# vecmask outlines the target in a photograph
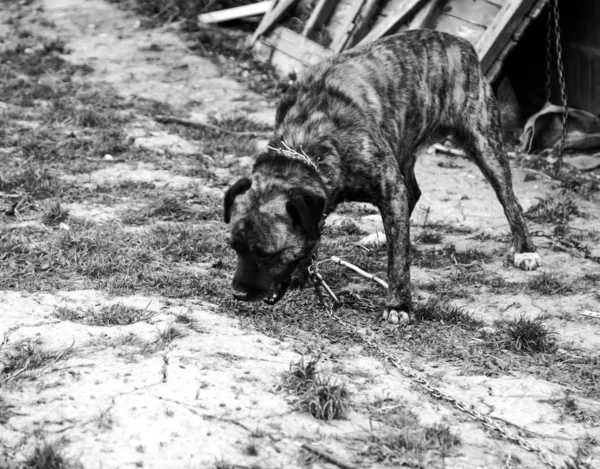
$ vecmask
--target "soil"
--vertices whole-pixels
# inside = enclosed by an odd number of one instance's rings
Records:
[[[402,329],[379,322],[378,288],[334,266],[324,270],[324,278],[368,301],[373,296],[375,307],[336,313],[345,323],[336,323],[309,289],[288,295],[276,308],[242,306],[226,298],[226,289],[210,292],[214,285],[228,285],[234,264],[223,246],[227,228],[220,220],[220,198],[226,185],[250,171],[253,153],[245,150],[208,152],[202,137],[183,127],[157,123],[154,114],[178,113],[192,119],[214,123],[236,114],[259,126],[272,125],[276,104],[250,90],[235,77],[225,75],[218,64],[192,51],[189,38],[174,25],[146,29],[137,15],[100,0],[44,0],[38,3],[23,2],[0,13],[2,47],[7,50],[19,41],[13,32],[14,20],[41,37],[63,39],[65,62],[90,69],[72,79],[106,97],[106,107],[129,114],[119,126],[129,147],[119,154],[95,147],[76,162],[52,167],[53,181],[64,189],[59,195],[36,197],[37,210],[0,218],[0,236],[19,236],[31,252],[47,238],[87,232],[92,227],[126,243],[144,239],[175,224],[212,239],[215,254],[197,253],[178,262],[151,265],[149,274],[177,277],[183,293],[157,282],[124,290],[104,281],[82,271],[66,276],[32,259],[31,275],[3,281],[0,298],[0,414],[0,467],[44,467],[25,465],[42,444],[54,445],[70,466],[89,468],[247,468],[341,467],[302,447],[303,443],[320,448],[356,467],[547,468],[535,450],[531,452],[413,380],[360,337],[369,338],[435,387],[548,454],[561,467],[596,467],[600,466],[600,319],[582,313],[600,313],[600,264],[590,253],[599,246],[600,208],[597,198],[572,195],[580,212],[568,220],[569,236],[557,236],[551,223],[529,221],[543,262],[540,271],[517,271],[506,259],[511,242],[503,210],[481,172],[468,160],[439,153],[422,154],[416,172],[423,195],[411,221],[416,250],[443,259],[445,246],[453,245],[458,252],[477,250],[485,259],[429,265],[415,256],[412,273],[416,298],[423,302],[433,294],[471,314],[464,326],[427,321]],[[296,396],[281,386],[287,371],[304,355],[318,356],[322,375],[346,388],[349,402],[343,418],[324,422],[303,411]],[[338,242],[327,246],[324,253],[364,252],[353,245],[368,234],[383,231],[379,215],[358,204],[341,209],[329,218],[327,230]],[[556,348],[545,352],[510,349],[496,342],[506,324],[517,318],[539,318],[547,330],[555,332]],[[400,410],[415,417],[419,429],[446,427],[461,443],[447,446],[431,443],[410,448],[395,443],[402,428],[392,417]],[[526,211],[549,194],[560,196],[560,181],[531,178],[520,162],[512,161],[515,192]],[[0,109],[14,120],[5,128],[9,136],[44,130],[43,102],[30,107],[8,103]],[[10,370],[16,347],[32,342],[51,357],[36,369]],[[88,318],[117,304],[146,314],[133,324],[96,324]],[[190,207],[175,219],[153,219],[148,205],[174,195]],[[1,159],[20,165],[21,138],[3,144]],[[43,215],[57,198],[70,218],[52,226]],[[543,274],[559,282],[548,295],[530,286]],[[0,172],[0,196],[5,207],[19,191],[3,187]],[[47,128],[65,136],[72,124],[68,118]],[[442,234],[434,244],[418,243],[419,235],[434,231]],[[376,246],[373,268],[379,269],[386,254]],[[0,252],[8,273],[19,261]],[[485,280],[500,277],[503,287],[498,289]],[[264,145],[264,140],[254,139],[247,148]],[[192,293],[185,290],[188,281],[198,285]],[[68,318],[59,311],[80,312]],[[215,271],[219,258],[226,267]],[[137,223],[125,223],[134,213]]]

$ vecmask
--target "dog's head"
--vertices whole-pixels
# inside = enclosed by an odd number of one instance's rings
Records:
[[[255,301],[263,299],[270,304],[274,304],[282,298],[290,284],[291,278],[295,270],[304,266],[309,262],[318,240],[325,207],[325,196],[306,188],[287,188],[279,181],[271,181],[258,177],[253,181],[248,178],[242,178],[227,190],[224,200],[224,221],[230,224],[230,233],[229,244],[237,252],[238,262],[232,285],[233,295],[236,299],[247,301]]]

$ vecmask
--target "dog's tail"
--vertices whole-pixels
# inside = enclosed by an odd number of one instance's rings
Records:
[[[502,132],[504,140],[507,146],[512,147],[517,143],[521,130],[521,113],[519,103],[516,94],[508,77],[504,77],[500,83],[496,93],[500,112]]]

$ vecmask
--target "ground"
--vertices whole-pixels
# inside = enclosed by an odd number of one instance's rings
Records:
[[[360,467],[545,468],[548,454],[557,467],[590,468],[600,465],[600,319],[586,314],[600,312],[599,267],[600,214],[597,187],[582,174],[558,175],[544,170],[536,157],[519,156],[512,159],[515,190],[525,210],[544,264],[535,272],[516,271],[507,258],[510,242],[507,223],[493,192],[475,166],[466,159],[441,153],[422,154],[417,170],[423,196],[412,218],[414,296],[417,300],[416,324],[401,328],[379,321],[385,293],[379,287],[332,263],[322,263],[321,274],[343,300],[334,311],[320,303],[312,289],[292,292],[275,307],[236,303],[227,292],[236,259],[225,244],[227,228],[220,217],[223,189],[248,171],[272,124],[278,87],[248,87],[258,72],[208,47],[216,32],[185,30],[179,22],[158,26],[116,1],[43,0],[3,3],[0,15],[0,111],[0,206],[0,468],[224,468]],[[385,250],[376,244],[358,247],[359,240],[382,230],[380,217],[371,207],[348,203],[331,216],[325,231],[321,259],[336,255],[385,278]],[[214,127],[191,127],[167,122],[165,115],[205,122]],[[257,78],[269,84],[269,70]],[[335,458],[318,456],[319,449]]]

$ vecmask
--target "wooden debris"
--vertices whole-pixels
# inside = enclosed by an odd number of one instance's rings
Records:
[[[303,443],[301,447],[306,450],[311,452],[315,454],[329,462],[343,469],[355,469],[355,466],[343,460],[338,457],[333,455],[327,451],[307,443]]]
[[[199,15],[197,20],[201,23],[216,23],[254,16],[261,15],[266,13],[271,10],[275,2],[273,0],[269,0],[233,8],[226,9]]]

